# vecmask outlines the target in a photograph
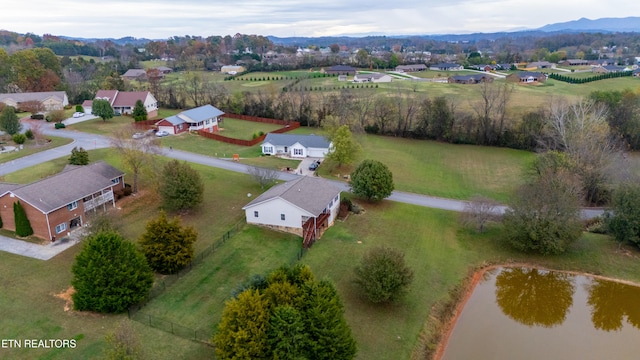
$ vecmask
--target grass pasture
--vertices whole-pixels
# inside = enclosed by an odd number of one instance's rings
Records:
[[[12,152],[4,153],[0,154],[0,163],[3,163],[14,160],[43,151],[68,144],[74,140],[67,138],[58,137],[50,136],[46,138],[52,141],[42,144],[37,145],[34,140],[27,140],[24,145],[22,150],[16,152]],[[5,145],[20,146],[15,144],[11,141]]]
[[[226,137],[245,140],[251,140],[261,132],[268,133],[283,127],[282,125],[249,121],[225,117],[219,124],[220,129],[219,134]]]

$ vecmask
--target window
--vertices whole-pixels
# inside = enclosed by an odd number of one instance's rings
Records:
[[[70,211],[71,211],[77,208],[78,206],[78,202],[76,201],[73,202],[67,205],[67,209]]]
[[[336,195],[335,199],[334,200],[336,203],[338,201],[339,195]]]
[[[62,223],[58,225],[57,225],[55,229],[56,233],[57,234],[58,234],[66,230],[67,228],[67,227],[66,223]]]
[[[254,211],[254,217],[258,218],[259,216],[259,212],[258,211]]]
[[[271,146],[265,146],[263,150],[264,153],[273,153],[273,147]]]
[[[294,149],[294,155],[298,155],[302,156],[303,154],[303,149],[295,148]]]
[[[285,218],[285,214],[281,214],[281,220],[283,220],[284,222]]]
[[[112,183],[115,184],[119,184],[120,182],[120,178],[118,177],[119,178],[112,179]]]

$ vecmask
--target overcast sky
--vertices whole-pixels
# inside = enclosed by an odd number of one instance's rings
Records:
[[[140,38],[163,39],[177,35],[233,35],[237,33],[265,35],[289,36],[382,35],[430,34],[508,31],[542,27],[547,24],[576,20],[582,17],[593,19],[608,17],[640,16],[640,3],[636,0],[537,0],[309,0],[305,1],[291,0],[102,0],[34,0],[12,1],[4,0],[0,29],[23,33],[48,34],[80,37],[115,38],[130,36]]]

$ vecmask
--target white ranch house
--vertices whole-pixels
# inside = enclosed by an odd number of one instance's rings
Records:
[[[272,133],[268,133],[265,139],[261,146],[263,155],[284,155],[295,158],[315,157],[324,158],[330,151],[332,147],[332,143],[322,136],[313,135],[280,134]]]
[[[208,104],[206,105],[181,112],[179,114],[165,118],[155,123],[159,131],[165,131],[171,134],[176,134],[187,131],[191,131],[204,130],[208,132],[218,132],[219,121],[224,112]]]
[[[308,247],[329,227],[334,223],[339,210],[340,198],[340,189],[323,179],[305,176],[294,180],[274,186],[252,201],[244,207],[247,223],[266,227],[285,232],[296,234],[303,237],[303,246]]]

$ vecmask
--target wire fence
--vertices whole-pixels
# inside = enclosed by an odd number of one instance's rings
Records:
[[[141,311],[147,303],[163,293],[176,282],[190,272],[194,267],[203,262],[203,260],[211,254],[242,229],[243,221],[235,225],[226,232],[216,241],[199,252],[187,266],[176,274],[166,275],[162,279],[155,282],[153,287],[145,300],[128,308],[128,317],[141,323],[175,335],[183,338],[200,342],[213,346],[211,339],[211,330],[194,329]]]

